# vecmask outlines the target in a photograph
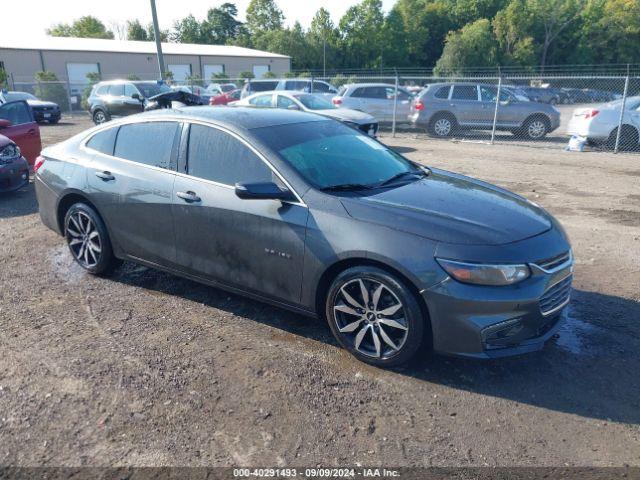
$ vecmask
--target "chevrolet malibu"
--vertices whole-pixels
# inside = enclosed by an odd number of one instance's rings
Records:
[[[120,260],[128,260],[309,315],[325,318],[340,345],[364,362],[385,367],[401,364],[427,350],[482,359],[539,350],[557,329],[563,308],[569,303],[573,263],[568,237],[557,221],[540,207],[503,189],[461,175],[413,163],[376,140],[334,120],[304,112],[271,109],[186,107],[145,113],[99,126],[43,151],[36,165],[35,184],[42,222],[63,236],[73,257],[82,268],[93,274],[108,274]]]

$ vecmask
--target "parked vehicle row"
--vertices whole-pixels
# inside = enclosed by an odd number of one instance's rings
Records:
[[[298,91],[323,95],[332,96],[338,93],[337,89],[325,81],[317,80],[313,80],[305,78],[287,78],[283,79],[269,79],[253,80],[246,82],[242,88],[241,98],[243,98],[257,92],[274,91]]]
[[[188,107],[144,113],[98,126],[57,145],[45,149],[34,167],[36,194],[43,223],[64,237],[72,256],[81,267],[92,274],[107,274],[121,260],[128,260],[261,300],[310,316],[326,318],[339,344],[364,362],[385,367],[401,364],[427,349],[472,358],[493,358],[538,350],[559,329],[562,310],[570,301],[573,261],[570,245],[561,225],[542,208],[506,190],[461,175],[416,164],[361,131],[320,115],[274,108],[212,108]]]

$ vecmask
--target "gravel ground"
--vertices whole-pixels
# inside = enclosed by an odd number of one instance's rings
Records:
[[[573,242],[577,264],[573,300],[559,335],[540,352],[517,358],[480,362],[432,356],[404,369],[385,372],[360,363],[338,348],[325,324],[173,276],[127,263],[110,279],[90,277],[72,262],[62,239],[39,223],[33,186],[0,198],[0,465],[45,466],[204,465],[285,466],[346,465],[395,466],[640,465],[640,156],[599,153],[571,154],[558,150],[429,140],[408,135],[393,139],[387,135],[382,139],[414,160],[478,177],[521,193],[548,209],[563,222]],[[61,140],[91,125],[86,117],[74,117],[41,129],[45,146]]]

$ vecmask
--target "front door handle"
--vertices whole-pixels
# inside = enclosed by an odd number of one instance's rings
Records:
[[[201,199],[195,193],[191,191],[186,191],[188,192],[178,192],[176,193],[177,197],[178,197],[184,200],[189,203],[198,202],[200,202]]]
[[[99,172],[95,172],[95,175],[105,181],[110,181],[115,180],[115,177],[108,171],[101,171],[103,172],[97,171]]]

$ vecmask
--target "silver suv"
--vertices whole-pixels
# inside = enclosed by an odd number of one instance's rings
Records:
[[[436,83],[428,86],[420,93],[412,104],[409,119],[415,126],[426,128],[429,134],[438,137],[447,137],[453,135],[456,130],[463,129],[488,130],[492,129],[496,106],[497,86],[488,84],[462,83]],[[523,102],[508,90],[501,90],[496,119],[496,129],[510,131],[515,135],[532,140],[538,140],[559,127],[561,114],[553,106],[536,102]]]
[[[395,86],[392,84],[378,83],[358,83],[354,84],[348,84],[341,87],[336,95],[332,100],[334,105],[364,112],[371,115],[381,122],[389,122],[393,120],[394,103],[395,95]],[[402,88],[398,88],[398,96],[396,110],[396,121],[405,121],[410,112],[412,96],[408,91]]]

